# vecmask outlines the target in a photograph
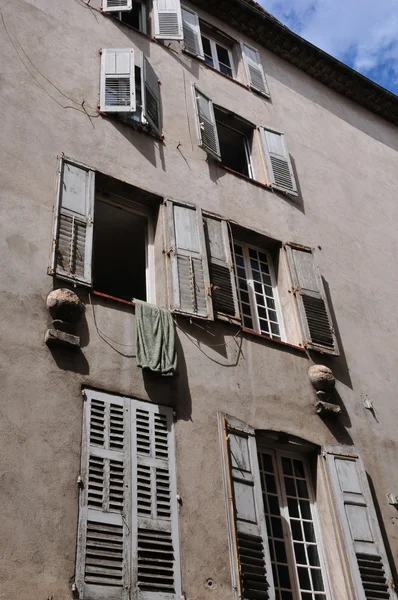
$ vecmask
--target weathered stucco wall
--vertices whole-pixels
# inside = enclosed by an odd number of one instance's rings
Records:
[[[0,29],[2,128],[0,151],[0,232],[1,275],[0,298],[1,347],[0,470],[1,521],[0,596],[11,600],[67,600],[74,569],[82,409],[82,384],[177,407],[177,487],[183,499],[180,516],[183,589],[187,598],[232,599],[230,569],[216,412],[225,411],[260,429],[282,430],[317,443],[353,443],[360,449],[375,489],[393,557],[398,555],[397,513],[386,501],[387,492],[398,493],[397,452],[398,404],[396,400],[397,310],[398,277],[396,268],[397,238],[398,137],[395,127],[334,93],[266,51],[261,52],[273,100],[268,101],[212,71],[180,52],[178,44],[158,44],[87,7],[79,0],[0,1]],[[314,396],[306,374],[310,361],[306,354],[245,335],[234,338],[238,327],[219,323],[202,327],[179,320],[180,376],[174,381],[155,381],[136,368],[133,310],[78,291],[87,308],[81,330],[83,351],[75,356],[49,351],[42,341],[49,321],[44,301],[54,282],[46,273],[51,234],[56,184],[56,157],[61,152],[102,172],[159,195],[199,205],[278,240],[320,247],[320,266],[331,295],[341,350],[339,359],[311,358],[332,367],[345,411],[339,425],[327,426],[314,413]],[[298,203],[247,182],[210,163],[197,144],[191,86],[194,82],[217,103],[258,125],[269,125],[284,131],[300,183]],[[165,143],[97,114],[100,48],[134,46],[146,54],[161,80]],[[209,576],[217,583],[216,593],[203,586]],[[374,414],[364,409],[363,397],[374,401]]]

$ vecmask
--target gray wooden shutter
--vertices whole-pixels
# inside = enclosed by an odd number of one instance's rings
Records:
[[[128,113],[135,112],[136,108],[135,77],[134,56],[134,50],[130,48],[119,49],[115,48],[103,48],[101,52],[100,100],[100,111],[105,112]]]
[[[153,5],[155,29],[155,38],[159,39],[174,40],[183,40],[183,27],[180,0],[153,0]]]
[[[262,141],[270,180],[273,187],[292,196],[297,196],[297,187],[293,169],[288,151],[285,142],[284,134],[265,127],[260,127],[260,134]]]
[[[184,49],[186,52],[204,60],[204,55],[201,35],[199,18],[197,13],[186,8],[182,7],[183,30],[184,34]]]
[[[130,420],[128,400],[86,389],[83,423],[82,463],[81,470],[82,486],[80,490],[79,517],[76,570],[76,583],[80,599],[91,600],[128,600],[130,596],[131,532],[131,515]]]
[[[231,562],[233,569],[233,586],[240,600],[275,600],[275,593],[264,511],[254,428],[230,416],[219,413],[220,432],[222,437],[224,478],[228,511],[228,521],[230,533],[230,542],[234,555]]]
[[[225,316],[233,319],[240,320],[240,315],[231,249],[231,243],[228,230],[228,223],[224,220],[209,215],[204,217],[205,228],[208,245],[209,266],[213,308],[219,318]]]
[[[345,544],[345,549],[350,567],[352,581],[355,591],[355,599],[360,600],[374,600],[378,599],[397,600],[397,595],[394,590],[392,577],[371,493],[364,466],[355,448],[351,447],[336,447],[330,446],[323,449],[336,507]]]
[[[243,61],[244,63],[247,79],[250,87],[255,90],[268,97],[270,96],[268,85],[261,62],[260,56],[258,51],[245,43],[241,41],[240,43]]]
[[[195,106],[197,117],[198,129],[200,145],[207,153],[217,160],[221,162],[221,155],[218,134],[212,101],[206,96],[195,86],[194,87]]]
[[[132,10],[133,0],[102,0],[102,10],[105,12],[122,12],[128,11]]]
[[[339,354],[337,342],[321,275],[317,264],[314,249],[294,244],[284,244],[291,276],[293,288],[297,304],[303,335],[303,345],[308,348],[335,355]]]
[[[171,261],[173,289],[173,310],[194,316],[213,319],[213,315],[208,264],[202,214],[200,209],[192,206],[182,205],[168,201],[168,213],[171,250]]]
[[[74,162],[61,156],[58,165],[58,188],[54,224],[51,259],[49,274],[72,280],[84,285],[91,285],[91,276],[92,254],[94,207],[95,185],[95,172],[88,167]]]
[[[143,94],[143,115],[154,132],[161,137],[162,134],[161,110],[160,91],[160,86],[158,78],[147,58],[143,54],[142,68],[143,86],[142,84]]]
[[[132,422],[132,459],[133,497],[133,554],[132,558],[133,572],[132,597],[142,600],[181,600],[181,586],[178,527],[178,509],[175,466],[173,410],[169,408],[133,400],[131,404]]]

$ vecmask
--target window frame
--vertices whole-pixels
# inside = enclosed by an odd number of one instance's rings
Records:
[[[233,237],[232,242],[232,250],[235,274],[236,287],[243,328],[265,337],[269,338],[275,341],[287,343],[282,309],[280,301],[274,265],[274,260],[271,252],[266,249],[239,241],[239,239]],[[250,274],[252,274],[250,262],[249,248],[266,255],[268,260],[269,270],[275,305],[275,311],[277,315],[279,328],[280,332],[279,339],[271,331],[268,335],[261,332],[257,310],[257,304],[255,299],[254,284],[254,279],[250,279],[246,277],[249,299],[249,303],[252,315],[253,324],[256,328],[252,330],[244,326],[244,316],[240,294],[239,280],[236,260],[235,245],[241,246],[243,250],[243,254],[246,276],[249,265]],[[252,285],[248,284],[250,280]]]
[[[113,194],[106,196],[99,191],[95,196],[94,202],[100,201],[123,210],[126,210],[142,217],[146,218],[147,224],[145,234],[145,257],[146,265],[145,269],[146,291],[146,302],[156,304],[156,289],[155,266],[154,243],[154,228],[153,217],[149,209],[127,198]],[[93,280],[92,287],[93,293],[104,293],[95,290],[94,275],[94,268],[93,270]],[[93,263],[95,252],[95,243],[93,240]],[[111,296],[117,300],[125,300],[123,299]]]
[[[234,66],[233,55],[232,50],[225,45],[218,41],[201,32],[200,33],[203,48],[203,37],[208,41],[209,41],[212,55],[211,57],[213,61],[214,65],[208,65],[206,62],[206,55],[204,49],[203,49],[204,61],[206,65],[218,71],[222,74],[233,79],[236,79],[236,71]],[[220,63],[217,50],[217,45],[224,49],[228,52],[230,63],[231,75],[222,72],[220,68]]]
[[[128,23],[124,22],[122,17],[125,12],[129,13],[130,11],[120,11],[116,13],[117,17],[121,22],[135,30],[145,35],[149,35],[148,32],[148,9],[146,0],[134,0],[133,8],[136,4],[140,6],[139,21],[139,29],[134,28],[133,26]]]
[[[324,595],[326,600],[332,600],[333,597],[331,587],[325,548],[315,496],[311,471],[308,458],[304,453],[299,453],[274,447],[268,445],[266,441],[256,438],[257,451],[260,456],[263,453],[271,454],[274,470],[282,527],[284,538],[287,557],[287,564],[291,582],[293,600],[300,600],[301,596],[297,563],[294,551],[294,542],[290,523],[290,519],[286,491],[282,481],[283,475],[282,458],[296,459],[301,461],[304,467],[305,479],[307,485],[308,491],[311,515],[315,534],[315,542],[318,552],[321,573],[324,586],[324,592],[318,592]],[[259,465],[261,482],[262,481],[263,473],[260,463]],[[312,595],[317,593],[313,590]],[[263,511],[266,513],[265,506]],[[269,537],[268,528],[267,533]],[[276,588],[275,580],[274,584]]]
[[[248,175],[236,171],[224,163],[221,156],[221,165],[230,170],[241,175],[250,179],[255,180],[253,163],[252,160],[249,140],[248,136],[244,133],[235,128],[220,122],[220,125],[237,133],[243,137],[243,141],[244,147],[247,163],[248,171]],[[217,128],[217,117],[215,113],[215,122]],[[222,108],[216,105],[213,107],[217,110],[217,109]],[[252,133],[254,135],[255,128]],[[220,147],[220,155],[221,153],[221,145]],[[218,135],[219,139],[221,137]]]

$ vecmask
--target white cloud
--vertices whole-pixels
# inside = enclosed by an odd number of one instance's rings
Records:
[[[349,64],[364,74],[376,80],[398,94],[398,0],[258,0],[263,7],[280,20],[303,37],[332,55]]]

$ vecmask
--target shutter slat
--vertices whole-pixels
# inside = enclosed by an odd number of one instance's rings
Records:
[[[331,446],[324,448],[324,454],[341,528],[345,543],[345,550],[350,564],[352,580],[358,600],[397,600],[397,595],[393,588],[391,572],[388,561],[365,469],[359,456],[354,447],[336,447]]]
[[[176,40],[183,40],[183,27],[180,0],[153,0],[153,5],[155,28],[155,38],[159,39]]]
[[[243,61],[245,68],[249,86],[253,89],[268,97],[270,96],[268,85],[261,62],[259,52],[255,49],[241,41],[240,43]]]
[[[52,255],[49,273],[87,285],[91,285],[91,273],[95,187],[94,183],[95,175],[91,169],[62,157],[59,161],[58,190],[55,214]]]
[[[303,334],[303,345],[311,349],[337,355],[339,354],[338,347],[322,280],[315,258],[315,254],[313,249],[291,244],[285,244],[285,248],[298,310]]]
[[[136,108],[135,78],[134,55],[134,50],[131,48],[105,48],[101,50],[101,71],[100,94],[100,110],[104,112],[128,113],[135,112]]]
[[[223,442],[224,476],[230,512],[229,516],[230,534],[235,554],[233,564],[237,564],[237,570],[234,574],[234,583],[239,591],[239,599],[244,600],[275,600],[275,593],[265,520],[264,510],[255,436],[254,430],[244,423],[226,415],[220,413],[220,435]]]
[[[213,104],[211,100],[207,97],[194,85],[195,106],[197,117],[198,129],[200,145],[205,151],[218,161],[221,161],[221,155],[219,141],[214,113]]]

